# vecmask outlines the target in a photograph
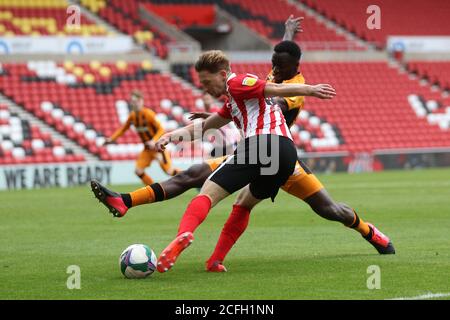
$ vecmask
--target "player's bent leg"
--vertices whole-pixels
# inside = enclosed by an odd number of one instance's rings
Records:
[[[153,179],[146,174],[145,172],[145,168],[146,168],[150,165],[154,158],[155,154],[155,152],[148,149],[149,148],[144,148],[137,158],[135,165],[135,174],[140,178],[144,185],[150,185],[153,183]]]
[[[250,186],[248,185],[242,189],[239,193],[235,201],[235,205],[236,205],[247,208],[250,211],[259,203],[263,200],[261,199],[255,198],[252,194],[250,190]]]
[[[176,197],[181,194],[192,188],[201,188],[208,177],[212,172],[209,165],[206,163],[199,164],[193,165],[186,170],[179,173],[173,177],[165,181],[160,183],[165,193],[165,200],[170,199]]]
[[[178,196],[192,188],[200,188],[211,174],[223,161],[225,157],[221,158],[211,159],[200,164],[196,164],[191,166],[186,170],[180,172],[176,175],[162,182],[152,184],[134,191],[128,194],[123,194],[124,200],[126,204],[129,208],[140,205],[167,200]]]
[[[135,168],[135,173],[143,183],[145,185],[150,185],[153,183],[153,179],[144,172],[146,171],[142,168]]]
[[[326,219],[343,223],[347,227],[352,228],[359,232],[363,238],[373,245],[380,254],[394,254],[395,250],[392,243],[389,238],[382,233],[376,228],[372,224],[364,222],[351,207],[343,203],[338,203],[334,201],[326,191],[324,188],[309,197],[304,199],[317,214]]]
[[[382,254],[391,253],[396,253],[389,239],[380,232],[372,225],[363,221],[350,206],[343,203],[338,203],[333,200],[322,184],[306,165],[302,161],[298,161],[293,174],[289,178],[282,188],[286,192],[308,203],[315,213],[326,219],[340,222],[346,226],[354,229],[358,232],[376,248],[378,252]]]
[[[199,195],[192,199],[183,216],[180,223],[177,236],[161,253],[160,257],[158,259],[157,270],[160,272],[165,272],[172,268],[180,254],[193,242],[194,238],[193,234],[196,229],[205,219],[211,208],[221,200],[230,195],[227,191],[213,181],[207,180],[203,186]]]
[[[226,272],[227,270],[223,264],[225,257],[240,237],[245,231],[249,222],[250,212],[256,204],[262,201],[253,197],[248,186],[247,186],[239,193],[228,219],[224,225],[213,253],[206,262],[206,270],[210,272]]]
[[[103,189],[105,194],[109,193],[115,195],[116,200],[113,202],[108,199],[106,204],[96,193],[93,185],[92,189],[97,198],[105,204],[112,213],[119,212],[121,217],[126,213],[128,209],[141,205],[168,200],[178,196],[179,195],[192,188],[198,188],[202,186],[204,182],[211,173],[210,168],[206,163],[204,163],[191,166],[186,170],[167,180],[160,183],[154,183],[128,193],[119,193],[109,190],[97,182],[94,183],[99,187],[95,188],[99,190]]]

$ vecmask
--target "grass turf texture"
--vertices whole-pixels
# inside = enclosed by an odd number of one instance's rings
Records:
[[[181,216],[188,202],[196,193],[191,191],[174,200],[135,208],[124,219],[113,219],[104,207],[94,199],[89,187],[69,189],[48,189],[0,193],[0,299],[377,299],[418,296],[428,293],[450,293],[450,209],[449,205],[450,169],[433,170],[393,172],[354,175],[336,174],[319,177],[336,200],[348,203],[358,211],[363,219],[373,223],[383,232],[390,236],[397,250],[397,255],[381,256],[356,232],[337,223],[327,221],[317,216],[302,202],[280,191],[275,204],[266,201],[253,211],[248,230],[233,249],[225,262],[229,272],[224,274],[212,274],[204,271],[204,262],[212,251],[222,226],[230,212],[233,196],[217,206],[196,232],[194,244],[184,252],[172,270],[164,274],[157,273],[143,280],[126,280],[119,271],[118,256],[129,244],[142,243],[149,245],[157,255],[174,237]],[[66,270],[69,265],[78,265],[81,269],[81,290],[69,290],[66,286],[67,277]],[[366,268],[371,265],[379,265],[381,272],[381,289],[369,290],[366,285],[369,275]],[[115,187],[120,191],[134,190],[137,186]]]

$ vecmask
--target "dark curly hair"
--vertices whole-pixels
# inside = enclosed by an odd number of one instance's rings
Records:
[[[299,61],[301,57],[301,50],[299,46],[294,42],[292,41],[286,40],[280,42],[274,47],[274,51],[277,53],[286,53],[290,56],[297,61]]]

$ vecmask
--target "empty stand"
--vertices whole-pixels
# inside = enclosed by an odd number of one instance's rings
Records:
[[[192,90],[174,79],[168,74],[162,74],[151,69],[148,60],[141,63],[126,63],[122,61],[102,64],[96,61],[83,64],[68,62],[59,65],[51,61],[31,61],[27,64],[3,64],[3,72],[0,76],[0,91],[77,143],[102,159],[133,159],[139,150],[135,145],[140,145],[140,139],[131,130],[118,140],[119,144],[128,145],[117,152],[112,146],[113,152],[102,146],[103,139],[111,135],[122,123],[127,101],[132,90],[141,90],[145,97],[145,104],[156,112],[167,129],[172,130],[188,122],[188,110],[198,110],[198,96],[193,94]]]
[[[142,0],[139,2],[146,3],[150,2],[155,5],[162,4],[176,4],[189,5],[214,4],[219,6],[240,20],[244,24],[264,37],[273,43],[279,42],[282,38],[284,33],[284,23],[289,15],[302,16],[306,17],[302,24],[303,29],[307,31],[298,36],[297,40],[301,39],[302,45],[305,49],[312,50],[324,50],[328,49],[337,50],[364,50],[365,48],[330,29],[313,18],[308,16],[294,5],[284,0],[248,0],[244,1],[238,0],[151,0],[146,1]]]
[[[150,26],[147,22],[141,19],[139,15],[139,4],[143,1],[135,0],[130,0],[126,1],[118,0],[112,0],[107,2],[102,0],[84,0],[80,2],[94,13],[98,15],[123,32],[133,37],[137,43],[144,46],[158,56],[162,58],[166,58],[168,53],[167,45],[171,40],[171,38]]]
[[[380,48],[384,48],[386,44],[387,35],[450,35],[450,25],[447,18],[450,14],[450,7],[447,0],[433,0],[432,2],[420,0],[411,0],[407,2],[391,0],[382,0],[374,2],[369,0],[348,0],[344,1],[326,0],[299,0],[302,2],[359,37],[375,44]],[[381,25],[379,29],[373,29],[369,30],[366,23],[369,16],[366,9],[370,6],[376,4],[381,9]]]
[[[5,35],[9,36],[18,35],[43,36],[48,35],[106,35],[107,33],[104,27],[96,24],[83,15],[80,16],[80,25],[76,27],[67,23],[68,17],[67,9],[70,4],[64,0],[36,0],[12,1],[2,0],[0,3],[0,35]]]
[[[438,84],[442,89],[450,90],[450,61],[409,61],[407,64],[407,69],[412,72],[418,75],[419,77],[424,78],[431,82],[433,84]]]
[[[10,112],[7,106],[0,104],[0,164],[18,164],[41,163],[71,162],[78,161],[84,161],[84,156],[74,154],[72,150],[63,147],[61,142],[53,137],[48,133],[44,133],[37,127],[32,125],[26,120],[21,119],[17,114]]]
[[[447,111],[446,106],[450,106],[450,98],[443,98],[440,92],[430,90],[430,87],[420,85],[418,81],[410,78],[407,74],[400,74],[396,68],[390,68],[386,62],[354,62],[330,63],[323,62],[319,63],[301,63],[301,69],[308,84],[330,82],[337,90],[337,97],[332,101],[325,101],[307,97],[305,108],[306,113],[302,113],[293,129],[295,142],[306,151],[345,151],[358,152],[379,149],[435,147],[450,147],[450,131],[447,130],[450,119],[443,115]],[[250,72],[264,79],[272,65],[264,63],[232,63],[232,70],[237,73]],[[199,87],[198,77],[193,67],[179,65],[173,70]],[[422,115],[418,115],[408,102],[411,94],[417,95],[425,103],[433,106],[420,111]],[[439,115],[429,117],[430,113]]]

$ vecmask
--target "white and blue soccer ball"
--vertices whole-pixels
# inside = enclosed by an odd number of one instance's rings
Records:
[[[157,263],[157,258],[155,254],[151,248],[146,245],[142,244],[133,244],[128,247],[124,250],[120,256],[119,261],[120,269],[123,275],[127,278],[132,279],[143,278],[147,277],[153,273],[156,269]]]

